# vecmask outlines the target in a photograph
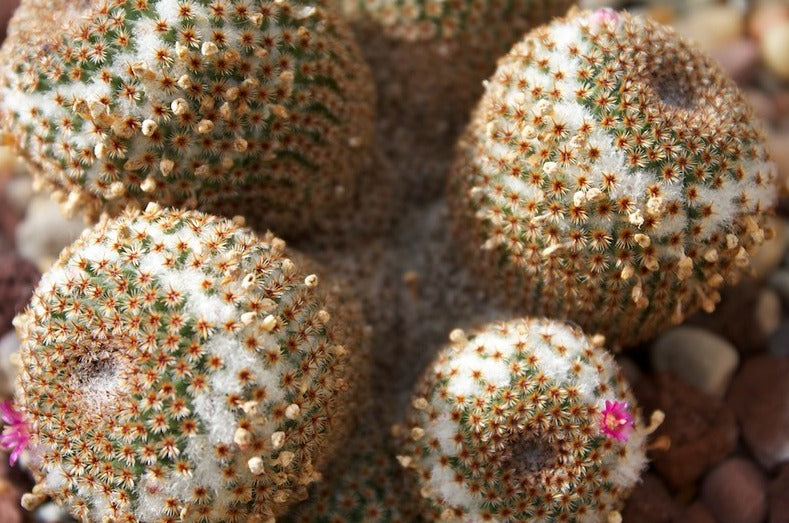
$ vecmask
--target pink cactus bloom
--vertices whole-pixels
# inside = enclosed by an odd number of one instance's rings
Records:
[[[12,466],[16,463],[19,457],[29,443],[30,437],[27,424],[22,414],[13,407],[11,401],[7,400],[0,403],[0,418],[6,426],[3,432],[0,436],[0,447],[11,452],[9,461]]]
[[[619,17],[618,13],[614,10],[609,8],[602,8],[595,11],[592,16],[594,21],[601,23],[605,23],[618,21]]]
[[[602,432],[607,436],[615,439],[618,441],[626,441],[631,433],[633,425],[633,417],[628,411],[628,405],[626,402],[612,401],[606,401],[604,410],[602,412],[602,420],[601,424]]]

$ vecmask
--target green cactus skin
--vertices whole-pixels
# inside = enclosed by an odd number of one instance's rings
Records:
[[[552,320],[525,319],[486,325],[468,335],[457,329],[449,336],[453,344],[443,349],[421,379],[406,424],[400,427],[400,462],[418,480],[426,519],[459,522],[575,521],[604,522],[615,516],[646,465],[645,442],[648,431],[637,418],[632,396],[612,357],[600,345],[600,337],[589,339],[578,329]],[[611,403],[621,416],[608,418]]]
[[[361,400],[369,359],[364,353],[358,311],[315,275],[304,271],[305,262],[290,257],[283,241],[270,234],[260,238],[232,221],[193,211],[167,210],[150,203],[144,212],[130,211],[87,230],[43,277],[27,310],[15,320],[21,343],[17,401],[30,423],[32,466],[37,483],[32,496],[50,495],[82,521],[147,522],[180,521],[221,522],[262,522],[284,513],[290,505],[306,496],[306,490],[350,432],[350,414]]]
[[[637,16],[605,10],[576,13],[533,31],[501,59],[461,143],[451,182],[450,201],[458,236],[488,291],[504,296],[527,313],[572,320],[590,332],[602,332],[612,345],[627,346],[642,342],[701,308],[713,311],[723,283],[735,281],[759,243],[772,234],[765,224],[777,197],[777,173],[766,152],[762,133],[744,97],[714,62],[668,28]]]
[[[146,202],[246,216],[251,225],[285,231],[290,236],[305,232],[338,208],[355,189],[357,172],[371,140],[375,96],[370,73],[344,21],[320,2],[292,0],[274,2],[231,0],[134,0],[105,2],[97,0],[43,2],[26,0],[17,11],[1,53],[0,87],[3,127],[13,144],[32,166],[38,185],[51,191],[67,213],[79,210],[95,220],[102,211],[115,216],[131,203],[143,208]]]

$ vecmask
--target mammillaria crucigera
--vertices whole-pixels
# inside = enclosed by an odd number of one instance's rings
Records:
[[[142,206],[149,200],[170,206],[196,207],[230,216],[241,213],[256,227],[265,225],[290,236],[298,235],[336,208],[354,190],[356,174],[371,139],[374,98],[371,76],[344,21],[323,4],[304,0],[277,2],[152,0],[53,2],[25,0],[14,17],[1,55],[0,88],[4,131],[32,168],[38,184],[52,190],[67,211],[81,210],[94,219],[102,212],[119,213],[130,203]]]
[[[698,309],[713,310],[723,283],[735,280],[758,245],[771,234],[764,222],[777,197],[777,170],[767,157],[762,133],[741,93],[714,62],[668,28],[644,18],[608,10],[578,12],[533,31],[500,61],[459,149],[450,197],[460,233],[486,284],[531,312],[573,320],[589,331],[602,331],[613,345],[630,345],[649,338]]]
[[[599,338],[587,338],[579,329],[551,320],[524,319],[486,325],[467,335],[458,329],[451,334],[452,344],[441,351],[432,366],[427,369],[413,399],[410,417],[400,429],[402,444],[400,462],[417,477],[425,506],[423,514],[430,520],[455,521],[577,521],[604,522],[620,508],[646,464],[645,437],[650,430],[641,423],[632,396],[611,355],[599,344]]]
[[[413,163],[400,166],[409,178],[412,196],[424,200],[439,195],[445,179],[445,161],[451,161],[451,144],[468,119],[469,112],[482,92],[482,81],[494,70],[496,61],[524,32],[565,12],[575,1],[571,0],[462,0],[458,1],[426,0],[335,0],[355,30],[363,53],[372,65],[380,98],[379,109],[381,124],[387,136],[397,135],[397,140],[386,140],[382,145],[390,149],[400,146],[405,150],[391,150],[389,154],[400,159],[414,159]],[[410,151],[431,149],[443,160],[436,165],[422,164]]]
[[[193,211],[164,210],[150,203],[144,212],[130,211],[85,232],[43,277],[29,308],[15,320],[21,341],[18,405],[28,423],[31,464],[38,484],[26,502],[32,504],[48,495],[67,506],[81,521],[97,521],[267,521],[306,496],[307,486],[318,479],[322,468],[350,431],[350,418],[367,375],[358,312],[327,283],[305,270],[305,263],[289,256],[283,241],[270,234],[262,238],[230,221]]]

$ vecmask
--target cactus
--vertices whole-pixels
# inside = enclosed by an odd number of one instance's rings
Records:
[[[484,286],[531,314],[570,319],[588,331],[602,332],[613,345],[633,345],[649,338],[701,308],[713,311],[723,283],[735,281],[759,243],[772,234],[764,224],[777,196],[776,171],[765,150],[763,134],[742,94],[712,60],[670,29],[647,19],[609,10],[578,12],[533,31],[500,61],[460,145],[451,183],[450,200],[459,241],[466,246]]]
[[[384,136],[398,136],[398,140],[387,140],[383,143],[389,155],[405,163],[397,167],[409,177],[410,197],[426,202],[440,195],[451,159],[452,145],[467,121],[473,105],[482,93],[482,81],[494,71],[496,59],[529,29],[565,12],[574,0],[494,0],[446,2],[435,0],[335,0],[352,24],[368,60],[372,65],[381,102],[379,127]]]
[[[424,515],[429,520],[467,522],[490,521],[604,521],[615,515],[645,466],[645,442],[648,429],[639,421],[633,398],[612,357],[601,346],[601,337],[588,338],[578,329],[554,320],[524,319],[482,326],[469,335],[457,329],[449,336],[453,344],[443,349],[420,381],[406,425],[399,427],[401,444],[399,460],[417,479],[424,501]]]
[[[416,521],[418,504],[414,485],[404,475],[395,457],[395,452],[390,439],[374,411],[368,411],[362,416],[362,420],[347,447],[342,450],[328,467],[323,480],[313,486],[309,498],[283,519],[284,523],[409,523]]]
[[[143,207],[147,201],[232,215],[243,213],[256,227],[265,225],[295,236],[337,209],[354,190],[356,173],[371,137],[374,97],[371,77],[346,24],[320,2],[297,0],[270,3],[235,0],[224,2],[179,2],[175,0],[51,2],[25,0],[15,16],[1,54],[0,86],[3,128],[34,171],[39,185],[52,190],[66,212],[83,211],[93,220],[103,211],[116,216],[130,203]]]
[[[82,521],[219,521],[265,521],[286,511],[289,506],[306,496],[306,489],[350,431],[349,414],[359,400],[368,361],[362,351],[358,311],[315,275],[304,271],[305,263],[289,256],[283,241],[269,234],[261,238],[234,222],[193,211],[167,210],[150,203],[144,212],[130,211],[87,230],[43,277],[27,310],[15,320],[21,341],[17,402],[29,426],[31,462],[37,484],[25,503],[30,507],[49,494]]]

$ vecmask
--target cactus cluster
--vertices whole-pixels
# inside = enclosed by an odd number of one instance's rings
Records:
[[[354,189],[356,173],[371,139],[374,100],[372,79],[346,24],[322,3],[303,0],[281,2],[142,0],[80,2],[24,0],[13,19],[0,56],[3,129],[30,164],[39,184],[51,190],[67,211],[81,210],[94,220],[102,211],[115,216],[131,203],[142,208],[147,201],[232,215],[242,213],[250,220],[293,236],[334,211]]]
[[[757,245],[770,235],[764,221],[776,198],[776,168],[767,157],[763,136],[743,95],[714,62],[668,28],[640,17],[603,10],[595,12],[578,12],[533,31],[501,59],[462,142],[452,177],[451,206],[457,222],[457,232],[488,286],[534,314],[573,320],[589,332],[602,332],[614,344],[631,345],[647,339],[699,309],[713,310],[723,283],[735,280]]]
[[[314,275],[272,235],[261,238],[232,222],[193,211],[163,210],[151,203],[144,212],[130,211],[87,231],[42,278],[28,310],[16,320],[21,340],[18,402],[29,421],[31,461],[37,483],[34,496],[52,496],[83,521],[230,521],[263,521],[280,514],[306,494],[307,486],[318,479],[327,459],[345,439],[366,371],[357,311]]]
[[[471,109],[483,91],[483,80],[493,72],[496,61],[524,32],[565,12],[574,0],[462,0],[455,2],[432,0],[334,0],[352,24],[367,60],[372,64],[379,97],[379,129],[388,137],[395,135],[398,140],[386,140],[382,145],[407,177],[410,197],[418,201],[426,201],[439,195],[443,187],[454,141],[466,123]]]
[[[579,329],[551,320],[523,319],[483,326],[468,335],[458,329],[451,334],[452,345],[443,349],[418,386],[407,423],[400,428],[402,443],[400,462],[416,476],[424,501],[424,516],[431,521],[604,521],[620,507],[645,466],[644,442],[647,430],[636,418],[632,395],[609,353],[600,346],[600,338],[587,339]]]
[[[481,76],[524,29],[566,9],[571,0],[338,0],[374,65],[386,113],[376,129],[396,158],[400,187],[377,173],[381,151],[371,151],[374,97],[371,78],[349,29],[330,3],[311,0],[23,0],[0,55],[0,115],[3,130],[66,211],[82,210],[98,221],[44,274],[27,309],[14,321],[21,341],[16,406],[0,403],[0,415],[7,426],[0,441],[31,467],[37,486],[22,501],[30,508],[50,495],[83,522],[249,522],[566,521],[613,522],[645,466],[648,428],[605,343],[636,344],[697,309],[713,309],[722,285],[737,278],[756,246],[771,235],[764,222],[774,201],[776,174],[744,98],[714,64],[666,27],[621,12],[575,12],[531,32],[502,59],[459,145],[448,194],[454,236],[442,240],[440,253],[468,252],[449,272],[453,290],[437,278],[420,306],[402,314],[388,281],[401,245],[387,245],[369,259],[311,239],[311,247],[328,263],[380,274],[353,284],[381,291],[372,300],[394,346],[412,344],[397,328],[419,320],[436,294],[459,310],[473,300],[472,324],[491,317],[508,320],[453,333],[413,393],[407,417],[389,435],[369,383],[368,334],[355,301],[271,232],[255,235],[244,220],[291,238],[354,213],[374,229],[379,221],[368,209],[408,204],[384,201],[411,183],[441,183],[441,173],[416,164],[428,148],[447,165],[452,154],[444,142],[479,93]],[[409,334],[426,355],[438,322]],[[404,221],[405,236],[381,240],[414,248],[413,224]],[[419,299],[417,270],[402,275],[412,299]],[[466,268],[488,293],[464,287]],[[435,266],[430,251],[408,263]]]

